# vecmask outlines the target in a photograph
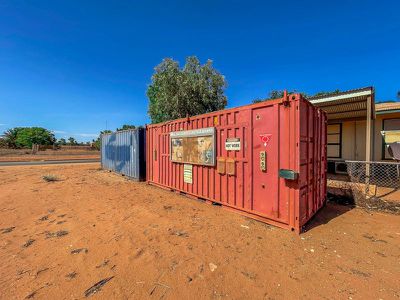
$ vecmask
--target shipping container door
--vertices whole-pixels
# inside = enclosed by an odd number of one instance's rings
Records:
[[[152,159],[153,163],[152,167],[153,173],[153,181],[157,183],[161,183],[159,181],[159,153],[160,149],[159,146],[159,142],[160,136],[158,132],[159,128],[155,128],[152,135],[152,141],[153,145],[152,150]]]
[[[261,213],[272,219],[282,222],[287,222],[288,218],[287,200],[280,203],[280,189],[285,188],[281,183],[279,177],[279,172],[280,158],[287,158],[287,148],[281,147],[281,143],[289,143],[289,141],[280,141],[280,117],[284,119],[288,112],[282,110],[278,104],[269,106],[255,109],[252,114],[253,136],[253,210]]]

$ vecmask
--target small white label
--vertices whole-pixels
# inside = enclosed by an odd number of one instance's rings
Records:
[[[227,138],[225,144],[225,149],[228,151],[240,151],[241,147],[240,138]]]
[[[194,183],[193,182],[193,174],[192,176],[193,170],[193,166],[190,164],[184,164],[184,182],[190,184]]]

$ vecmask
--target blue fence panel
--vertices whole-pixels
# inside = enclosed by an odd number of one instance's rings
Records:
[[[109,134],[103,134],[101,137],[101,164],[103,169],[114,171],[138,180],[145,180],[145,130],[141,128],[137,129],[120,131]]]

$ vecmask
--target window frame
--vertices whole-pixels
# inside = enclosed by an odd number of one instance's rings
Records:
[[[342,157],[342,123],[329,123],[331,124],[327,124],[327,126],[332,125],[339,125],[339,133],[332,133],[328,133],[328,129],[327,131],[327,138],[328,136],[331,135],[337,135],[339,134],[339,143],[329,143],[328,141],[328,137],[327,140],[327,148],[329,145],[338,146],[339,146],[339,156],[327,156],[328,160],[330,158],[337,159],[341,159]]]

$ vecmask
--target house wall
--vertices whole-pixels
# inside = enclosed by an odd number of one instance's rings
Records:
[[[356,121],[351,121],[337,122],[342,124],[341,151],[341,158],[338,160],[365,160],[366,134],[366,121],[362,121],[360,120]],[[375,119],[372,123],[373,128],[372,129],[373,134],[372,139],[372,155],[371,160],[376,161],[382,161],[384,156],[382,152],[383,148],[383,139],[381,133],[383,129],[383,120],[394,119],[400,119],[400,112],[395,113],[385,114],[377,114]],[[334,122],[330,122],[330,124],[334,124]]]

